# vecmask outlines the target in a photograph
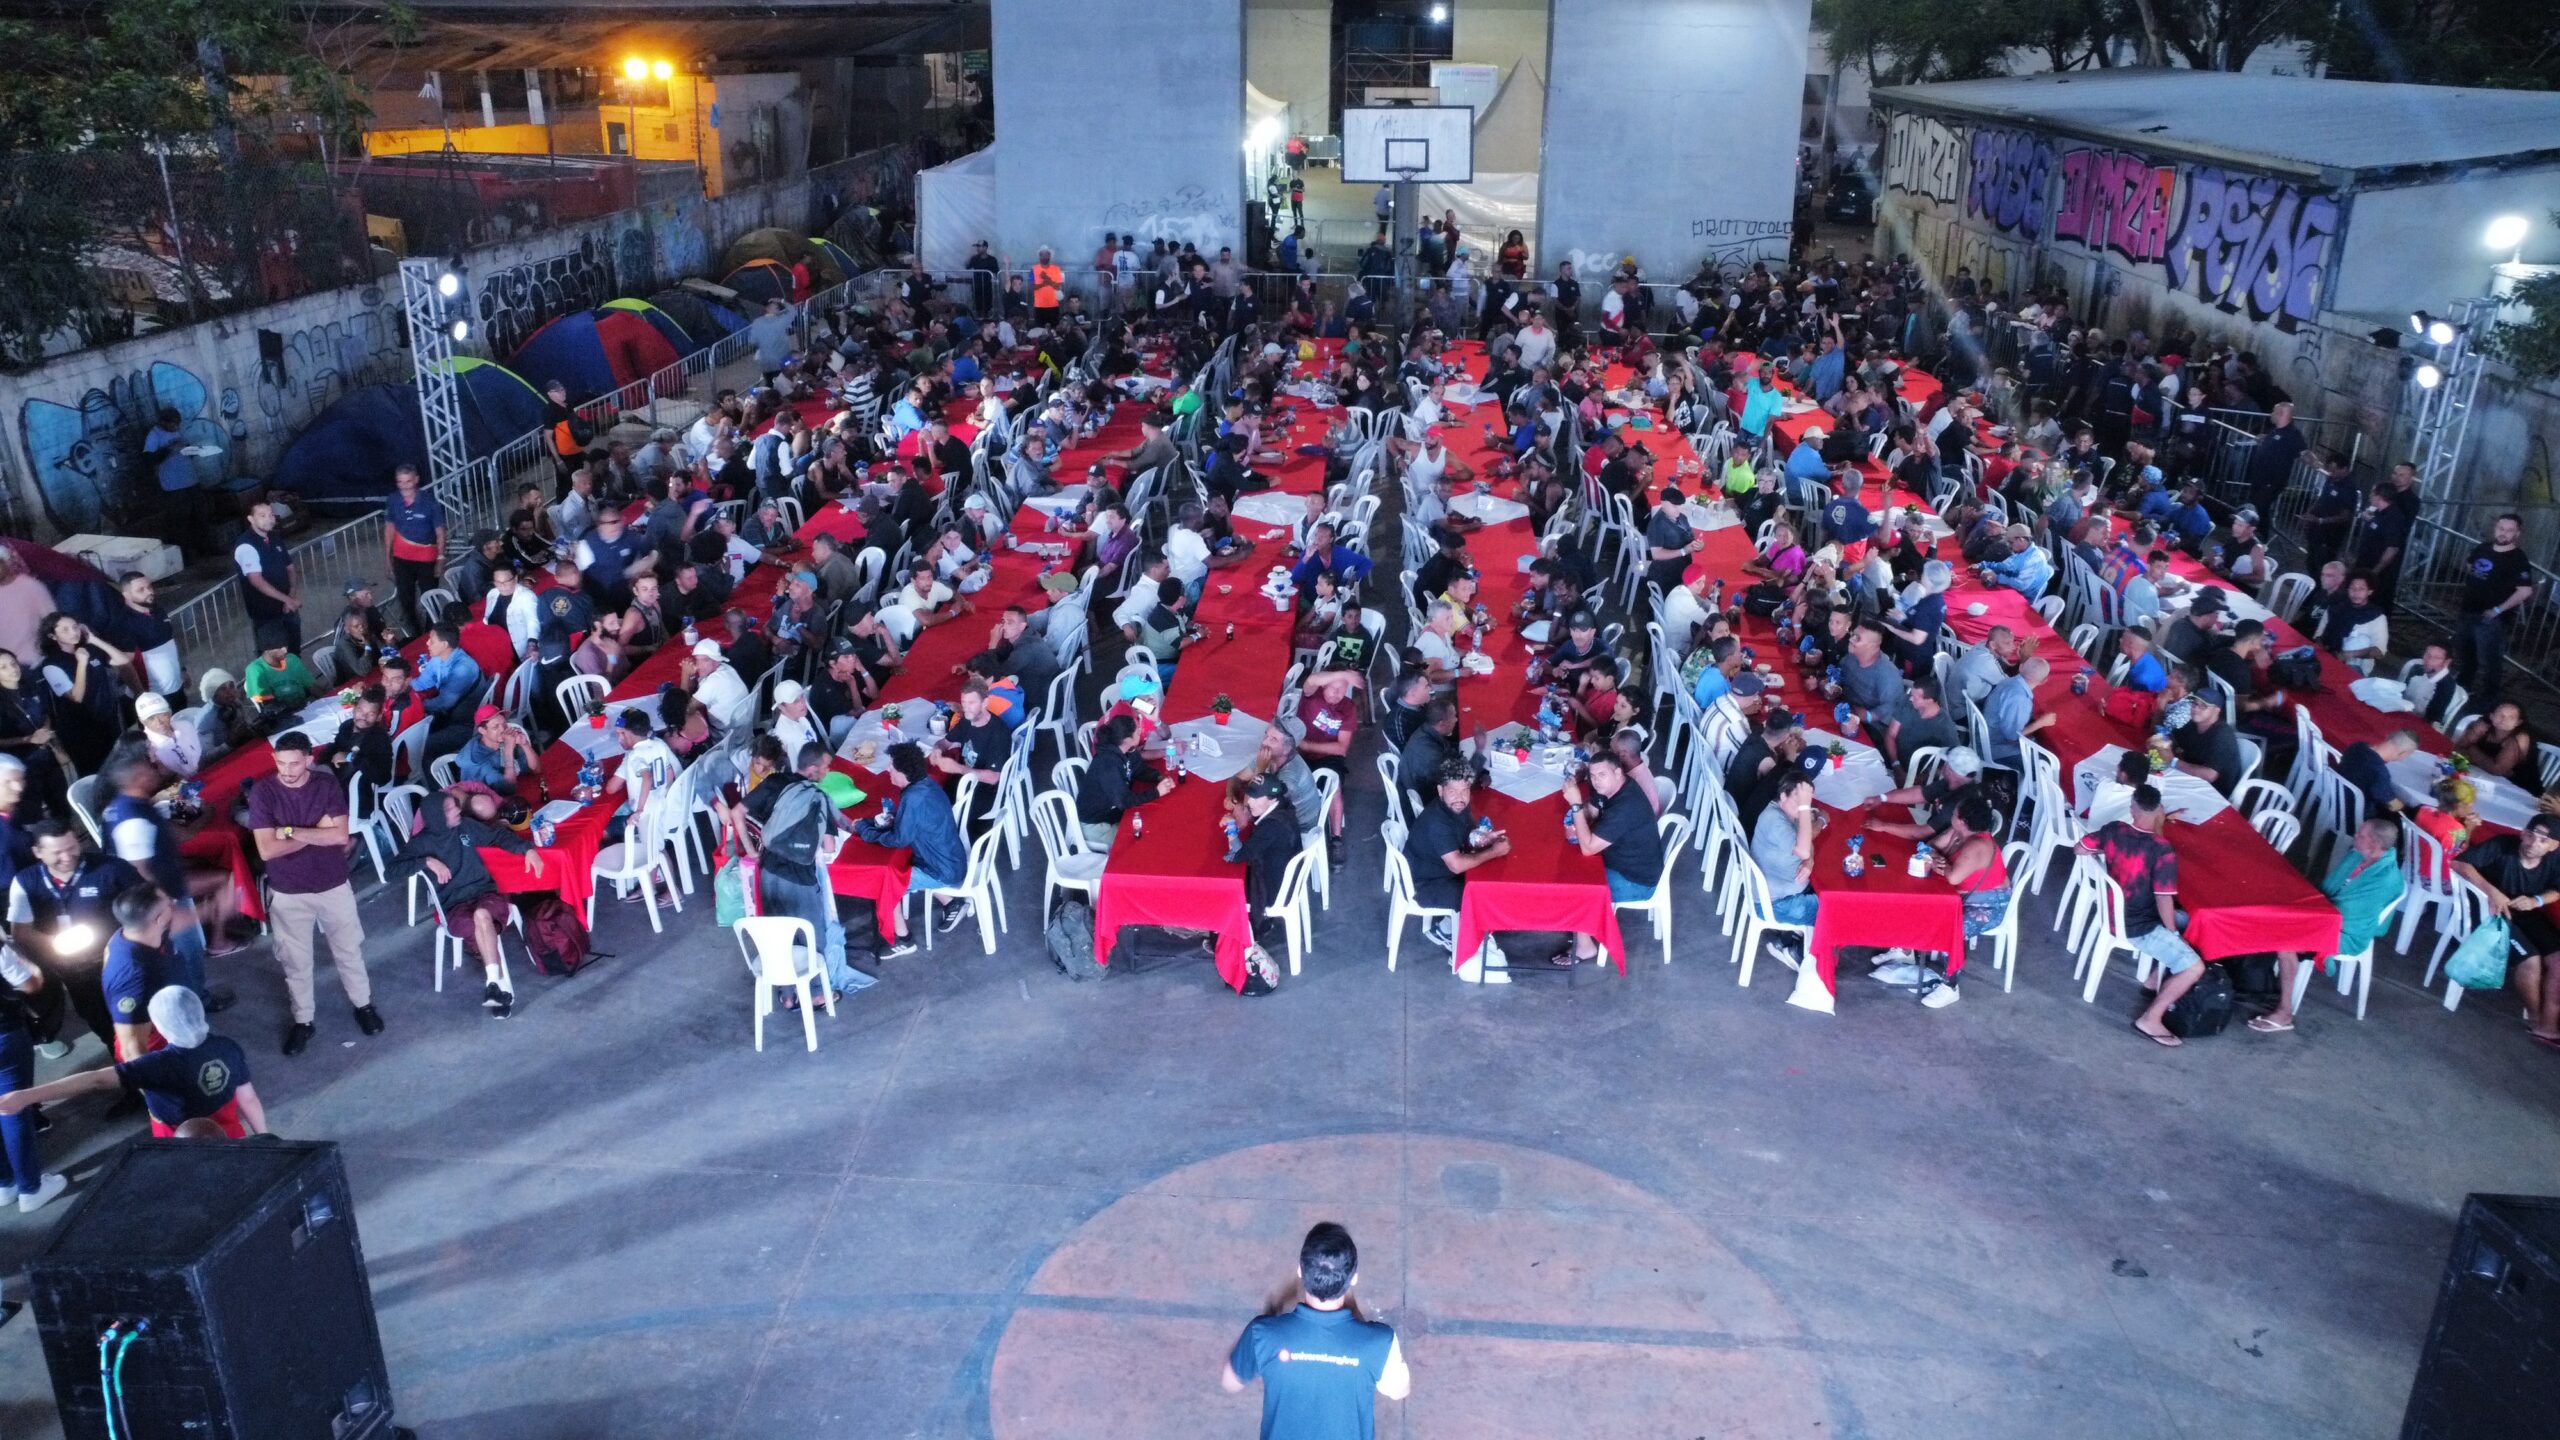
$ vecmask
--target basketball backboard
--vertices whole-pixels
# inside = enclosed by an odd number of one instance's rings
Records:
[[[1409,180],[1425,183],[1462,184],[1473,183],[1472,135],[1475,110],[1462,106],[1345,107],[1342,123],[1342,179],[1351,184],[1386,184]]]

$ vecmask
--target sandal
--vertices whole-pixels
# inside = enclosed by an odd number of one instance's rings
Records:
[[[2271,1014],[2253,1017],[2247,1023],[2247,1027],[2253,1031],[2267,1034],[2289,1032],[2295,1029],[2294,1022],[2275,1022]]]
[[[2178,1036],[2167,1034],[2155,1034],[2141,1028],[2138,1022],[2131,1025],[2135,1032],[2142,1037],[2166,1048],[2176,1048],[2181,1046],[2183,1042]]]

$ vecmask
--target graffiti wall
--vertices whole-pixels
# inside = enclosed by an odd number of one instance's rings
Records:
[[[2002,234],[2033,241],[2044,235],[2048,213],[2048,200],[2055,153],[2050,142],[2032,132],[1988,126],[1973,128],[1970,149],[1970,179],[1965,191],[1966,216],[1989,223]]]
[[[1956,126],[1921,114],[1893,115],[1881,155],[1881,177],[1888,203],[1887,228],[1901,230],[1924,259],[1942,261],[1949,276],[1960,265],[1997,289],[2025,283],[2019,248],[2051,251],[2060,261],[2092,256],[2117,273],[2107,281],[2111,295],[2132,290],[2126,280],[2146,281],[2231,315],[2288,332],[2313,321],[2324,306],[2343,212],[2337,195],[2267,176],[2198,163],[2170,162],[2107,147],[2062,147],[2038,132],[2004,126]]]
[[[1882,179],[1886,188],[1949,205],[1957,204],[1964,159],[1961,137],[1955,128],[1928,116],[1904,113],[1893,115],[1882,149]]]

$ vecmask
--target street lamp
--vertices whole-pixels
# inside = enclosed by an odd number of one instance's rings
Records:
[[[2508,214],[2491,219],[2484,232],[2484,247],[2493,251],[2508,251],[2520,258],[2520,248],[2530,228],[2529,220],[2524,215]]]
[[[670,62],[660,60],[653,63],[650,70],[652,77],[662,82],[668,81],[672,76],[673,68]]]

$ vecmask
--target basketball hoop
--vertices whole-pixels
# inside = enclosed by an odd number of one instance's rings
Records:
[[[1403,184],[1416,183],[1417,177],[1421,175],[1425,167],[1419,166],[1392,166],[1390,173],[1396,176],[1396,183]]]

